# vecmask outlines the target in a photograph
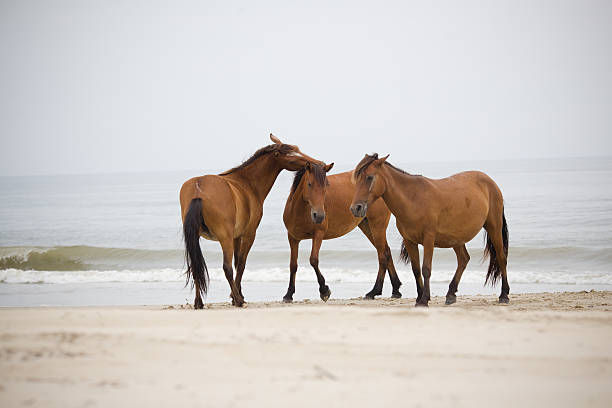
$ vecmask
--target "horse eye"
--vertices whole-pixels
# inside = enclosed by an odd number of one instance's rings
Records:
[[[312,186],[310,182],[308,183],[308,187],[311,187]]]
[[[372,175],[368,175],[366,178],[368,182],[372,182],[374,178],[374,176]]]

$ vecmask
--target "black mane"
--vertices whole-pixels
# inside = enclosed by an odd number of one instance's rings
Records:
[[[310,163],[310,169],[314,176],[315,180],[319,185],[324,186],[327,182],[325,169],[320,164]],[[306,167],[303,168],[295,172],[294,180],[293,180],[290,192],[291,193],[295,192],[301,181],[306,171]]]
[[[365,171],[374,161],[378,160],[378,153],[374,153],[371,155],[367,155],[359,162],[354,171],[354,176],[357,177]],[[413,175],[385,161],[384,164],[390,167],[395,170],[407,175]]]

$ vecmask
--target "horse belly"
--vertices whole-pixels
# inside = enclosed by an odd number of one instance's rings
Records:
[[[324,237],[325,240],[332,239],[334,239],[345,235],[352,231],[358,224],[354,224],[350,225],[345,225],[339,226],[335,228],[328,228]]]
[[[483,228],[488,210],[486,204],[480,205],[473,205],[472,208],[466,209],[448,217],[441,218],[438,224],[438,228],[436,232],[435,246],[445,248],[460,246],[472,240],[479,232]]]
[[[334,239],[343,236],[347,234],[357,227],[364,218],[355,218],[346,206],[346,210],[342,209],[336,209],[331,211],[327,211],[327,216],[328,227],[324,239]]]

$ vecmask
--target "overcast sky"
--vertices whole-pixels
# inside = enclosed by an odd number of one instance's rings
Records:
[[[612,155],[612,1],[375,1],[363,2],[217,1],[56,1],[0,0],[0,175],[10,175],[230,168],[267,143],[270,132],[327,162],[357,163],[366,152],[392,153],[392,162]]]

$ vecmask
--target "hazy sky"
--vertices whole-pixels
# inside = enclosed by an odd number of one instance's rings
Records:
[[[326,162],[355,163],[367,152],[392,153],[392,162],[612,155],[612,1],[372,1],[368,2],[214,1],[57,1],[0,0],[0,175],[230,168],[267,143],[270,131]]]

